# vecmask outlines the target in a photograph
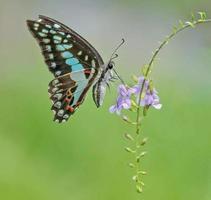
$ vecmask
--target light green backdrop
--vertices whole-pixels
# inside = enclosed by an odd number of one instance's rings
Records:
[[[124,36],[126,43],[119,51],[119,57],[116,62],[116,68],[123,77],[130,82],[130,74],[138,73],[140,66],[149,60],[152,50],[156,48],[160,40],[171,31],[171,27],[180,19],[188,19],[189,13],[204,10],[211,16],[211,2],[203,0],[151,1],[73,1],[69,0],[51,1],[1,1],[0,1],[0,174],[0,199],[5,200],[127,200],[139,199],[152,200],[211,200],[211,77],[211,25],[206,25],[181,33],[160,55],[161,60],[157,61],[153,75],[163,106],[161,111],[151,110],[144,122],[144,130],[143,135],[149,137],[149,142],[146,146],[148,154],[144,161],[143,166],[149,174],[145,178],[146,187],[143,195],[138,198],[131,180],[132,172],[127,166],[129,155],[123,150],[126,144],[122,136],[126,132],[134,131],[120,121],[118,117],[109,113],[108,108],[115,100],[115,94],[117,83],[113,85],[111,91],[107,93],[104,106],[100,109],[96,109],[90,93],[84,103],[72,118],[65,124],[59,125],[52,122],[51,104],[48,98],[47,86],[52,77],[44,63],[38,46],[27,30],[25,23],[26,19],[36,18],[38,14],[44,14],[57,19],[63,22],[78,32],[88,40],[99,50],[106,62],[115,46]]]

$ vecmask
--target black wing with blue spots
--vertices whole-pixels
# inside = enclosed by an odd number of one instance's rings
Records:
[[[50,97],[53,102],[52,110],[55,112],[54,120],[60,122],[66,121],[75,111],[82,103],[88,90],[95,80],[103,65],[104,64],[102,58],[92,45],[90,44],[83,38],[73,30],[61,23],[53,19],[43,16],[39,16],[39,20],[36,21],[32,20],[27,20],[27,24],[30,31],[35,38],[38,42],[41,48],[45,61],[49,69],[54,75],[56,78],[49,83],[49,89]]]

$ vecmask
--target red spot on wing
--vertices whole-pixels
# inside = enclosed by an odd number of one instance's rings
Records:
[[[74,108],[71,106],[67,105],[65,109],[70,112],[73,113],[74,112]]]
[[[64,101],[68,103],[70,103],[70,102],[72,98],[65,98],[65,100]]]
[[[85,69],[84,72],[86,74],[91,74],[91,70],[89,69]]]

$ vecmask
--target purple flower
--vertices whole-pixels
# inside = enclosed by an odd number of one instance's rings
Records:
[[[125,85],[119,85],[118,90],[118,97],[116,103],[116,105],[111,106],[109,110],[112,113],[116,112],[119,116],[121,114],[121,110],[124,109],[130,109],[131,105],[131,101],[130,99],[132,92],[129,87],[127,89]]]
[[[138,78],[138,84],[132,87],[131,89],[135,95],[139,95],[139,94],[141,90],[144,79],[144,77],[142,76]],[[145,79],[144,90],[147,90],[145,89],[149,87],[149,82],[150,81],[146,80]]]
[[[160,104],[159,96],[157,95],[158,93],[153,87],[153,89],[151,92],[150,89],[147,89],[146,93],[143,99],[141,100],[140,105],[143,106],[152,106],[156,109],[161,109],[162,105],[163,104]]]
[[[140,106],[144,107],[147,106],[149,107],[152,106],[156,109],[161,109],[162,105],[160,102],[159,98],[158,93],[155,89],[156,88],[151,88],[149,80],[145,80],[143,76],[138,78],[138,84],[134,86],[129,88],[122,84],[118,86],[118,96],[116,102],[116,104],[111,106],[109,110],[111,113],[115,113],[119,115],[120,115],[122,110],[125,109],[127,110],[131,108],[131,96],[132,94],[135,96],[137,100],[137,104],[138,104],[140,92],[142,91],[142,98],[140,102]],[[142,86],[144,79],[145,81],[145,82],[143,90],[142,90]]]
[[[143,94],[142,99],[140,103],[140,106],[152,106],[157,109],[161,109],[162,105],[160,102],[159,98],[158,93],[155,89],[156,88],[150,89],[150,85],[148,80],[146,80],[144,85],[143,92],[144,96]],[[139,95],[142,88],[143,81],[144,81],[144,76],[140,77],[139,78],[138,84],[133,87],[132,89],[134,93],[137,98],[137,104],[139,100]]]

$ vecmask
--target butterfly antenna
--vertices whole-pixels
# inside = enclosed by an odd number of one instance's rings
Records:
[[[112,54],[110,58],[110,61],[118,57],[118,54],[116,54],[117,50],[125,43],[125,41],[123,37],[122,40],[120,44],[116,47]]]
[[[111,60],[116,59],[118,56],[118,54],[114,54],[116,55],[112,55],[114,56],[109,59]]]
[[[125,43],[125,39],[123,37],[122,40],[120,44],[116,47],[112,54],[110,58],[110,62],[109,60],[110,63],[111,61],[112,60],[118,57],[118,54],[116,54],[117,50]],[[123,80],[114,68],[113,69],[114,72],[118,78],[122,83],[123,84],[125,85],[125,82]]]

